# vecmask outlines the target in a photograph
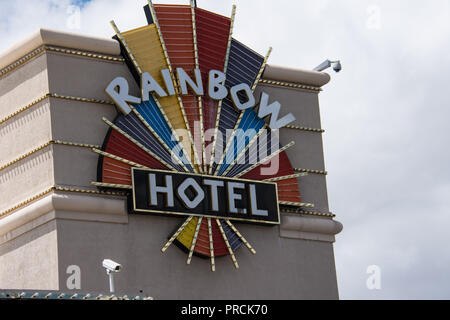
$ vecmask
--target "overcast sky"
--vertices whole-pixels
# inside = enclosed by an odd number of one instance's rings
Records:
[[[342,60],[343,71],[338,74],[331,72],[332,79],[320,95],[324,142],[330,207],[345,227],[334,245],[340,294],[342,299],[413,299],[450,298],[450,174],[449,128],[450,104],[448,89],[450,70],[450,3],[445,0],[422,1],[400,0],[393,1],[261,0],[198,0],[198,5],[206,9],[229,16],[233,2],[238,6],[234,36],[264,55],[270,45],[275,49],[268,63],[310,69],[328,58]],[[0,0],[0,52],[39,28],[44,27],[111,38],[112,32],[109,22],[113,18],[121,30],[145,25],[145,18],[141,10],[146,0],[93,0],[88,2],[64,0]],[[377,265],[381,271],[381,290],[369,290],[366,285],[367,267]],[[189,3],[185,0],[155,1],[155,3]],[[81,13],[79,21],[72,4],[80,6]]]

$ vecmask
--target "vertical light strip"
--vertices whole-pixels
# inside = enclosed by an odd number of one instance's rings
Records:
[[[204,128],[203,117],[202,96],[197,97],[198,102],[198,106],[200,119],[200,128],[202,153],[201,170],[202,173],[206,172],[206,152],[205,147]],[[191,0],[191,11],[192,21],[193,35],[194,45],[195,67],[197,69],[199,69],[199,60],[198,47],[197,38],[196,21],[195,8],[195,4],[193,0]],[[195,133],[196,127],[194,123],[194,131]],[[194,134],[194,139],[196,138]]]
[[[211,265],[211,269],[213,273],[215,270],[215,264],[214,249],[212,231],[211,218],[207,218],[208,224],[209,241],[210,247]]]
[[[234,127],[233,132],[227,143],[225,150],[222,154],[220,161],[219,161],[215,171],[214,174],[215,176],[219,172],[225,158],[229,149],[233,143],[233,140],[235,136],[243,117],[245,111],[241,111],[241,112],[237,121]],[[268,59],[269,58],[272,51],[272,47],[269,47],[269,49],[262,64],[257,76],[251,89],[252,93],[254,92],[263,73],[267,63]]]
[[[226,245],[232,260],[234,265],[237,270],[239,267],[237,260],[232,249],[230,245],[227,237],[223,229],[223,228],[219,219],[216,219],[216,221],[219,227],[219,229],[221,233]]]
[[[161,250],[164,253],[173,242],[184,229],[187,225],[193,218],[192,216],[188,218],[187,218],[185,222],[182,225],[169,240],[164,246]]]
[[[241,234],[236,228],[229,220],[225,220],[226,222],[229,226],[236,234],[244,244],[250,251],[252,254],[256,254],[256,252],[248,242]]]
[[[187,261],[188,266],[191,262],[193,254],[196,244],[199,232],[203,218],[204,217],[199,217],[198,221],[194,235],[189,254]]]
[[[190,129],[189,125],[180,94],[179,93],[179,88],[176,80],[174,74],[165,43],[160,27],[156,13],[152,1],[148,0],[148,4],[153,18],[154,24],[155,24],[167,65],[168,65],[169,72],[171,76],[175,91],[183,118],[185,125],[191,144],[191,152],[187,155],[188,162],[193,152],[194,156],[194,160],[197,164],[197,166],[193,165],[193,169],[199,174],[199,160],[192,135]],[[187,150],[184,151],[187,152]]]
[[[215,128],[214,136],[212,144],[211,153],[211,157],[209,163],[209,168],[208,172],[211,176],[212,172],[213,164],[215,156],[216,140],[217,140],[218,130],[222,106],[223,100],[220,100],[218,104],[218,105]],[[230,51],[231,49],[232,36],[233,34],[234,24],[236,12],[236,5],[233,5],[232,9],[232,13],[230,26],[230,30],[227,49],[224,66],[224,72],[222,72],[226,75],[228,67]]]

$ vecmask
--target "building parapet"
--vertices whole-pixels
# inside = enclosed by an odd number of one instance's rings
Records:
[[[46,29],[40,29],[29,37],[14,45],[1,54],[0,55],[0,70],[8,66],[37,49],[43,46],[54,46],[75,49],[108,55],[119,56],[120,54],[120,46],[115,40],[81,35],[59,31],[57,31]]]

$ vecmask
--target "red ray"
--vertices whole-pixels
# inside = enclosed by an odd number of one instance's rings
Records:
[[[171,65],[174,71],[178,68],[183,68],[192,79],[195,79],[193,72],[196,66],[195,59],[195,48],[193,34],[193,26],[191,10],[191,6],[179,5],[158,5],[154,5],[155,10],[167,50]],[[189,90],[189,94],[181,96],[189,127],[194,140],[194,144],[200,161],[202,160],[202,144],[200,128],[200,110],[197,97]],[[196,123],[198,127],[196,130]]]
[[[194,251],[198,254],[210,257],[210,248],[209,237],[208,224],[207,219],[203,219],[199,231],[197,241]],[[229,254],[226,244],[218,227],[214,219],[213,218],[211,222],[212,228],[213,244],[214,250],[214,255],[218,257],[219,256],[224,256]]]
[[[204,88],[207,88],[209,71],[214,70],[224,71],[225,62],[231,23],[231,19],[199,8],[195,8],[199,62],[201,72],[204,85]],[[210,99],[206,96],[202,96],[202,102],[204,131],[207,132],[208,130],[213,133],[216,123],[218,102]],[[212,138],[212,134],[208,134],[210,138],[206,137],[205,146],[210,145]],[[207,155],[207,163],[209,163],[208,159],[210,155]]]
[[[104,151],[111,154],[119,157],[145,166],[150,168],[157,169],[168,170],[168,168],[159,161],[140,148],[122,134],[115,130],[111,130],[111,132],[105,147]],[[102,182],[106,183],[130,185],[132,184],[131,177],[131,165],[129,165],[120,161],[104,156],[102,166]]]
[[[241,178],[245,179],[256,180],[263,180],[278,177],[291,175],[296,174],[287,155],[286,151],[283,151],[277,156],[255,168],[241,177]],[[276,182],[278,186],[278,193],[279,201],[301,202],[300,191],[296,177],[292,179],[284,180]],[[278,170],[272,174],[268,175],[261,173],[261,169],[271,167],[275,161],[278,161]]]

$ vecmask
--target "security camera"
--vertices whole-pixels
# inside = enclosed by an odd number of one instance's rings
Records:
[[[113,261],[109,259],[104,259],[103,262],[103,267],[107,269],[107,272],[120,272],[122,268],[122,267],[120,264]]]
[[[335,61],[325,60],[325,61],[312,70],[316,71],[321,72],[328,68],[332,66],[334,71],[336,72],[340,72],[342,70],[342,66],[340,61],[339,60]]]
[[[120,264],[109,259],[104,259],[102,264],[105,269],[106,267],[106,272],[109,277],[110,291],[112,293],[116,292],[115,291],[114,280],[114,274],[120,272],[122,268],[122,266]]]
[[[342,70],[342,66],[340,61],[335,61],[337,62],[333,63],[333,70],[336,72],[340,72]]]

